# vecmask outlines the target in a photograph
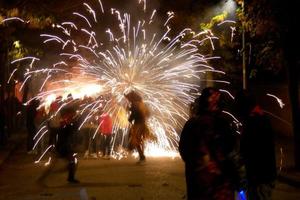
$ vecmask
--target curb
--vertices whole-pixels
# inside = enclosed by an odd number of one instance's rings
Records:
[[[300,188],[300,177],[298,178],[295,177],[297,176],[293,175],[293,172],[289,173],[291,174],[285,173],[279,173],[277,177],[278,182],[279,181],[287,184],[294,187]]]

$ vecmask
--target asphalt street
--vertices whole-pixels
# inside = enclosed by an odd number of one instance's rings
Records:
[[[33,162],[35,155],[28,155],[25,150],[25,145],[19,145],[6,161],[1,164],[0,171],[0,199],[7,200],[84,200],[156,200],[179,200],[186,199],[185,192],[184,164],[180,158],[148,158],[146,163],[141,165],[136,164],[136,158],[130,157],[119,160],[112,159],[106,160],[100,158],[96,159],[86,159],[80,158],[77,176],[81,183],[77,184],[70,184],[66,181],[67,173],[63,170],[63,162],[59,162],[55,171],[49,176],[44,185],[38,184],[36,181],[45,168],[44,161],[37,164]],[[300,200],[300,189],[281,182],[277,182],[274,194],[274,200]]]

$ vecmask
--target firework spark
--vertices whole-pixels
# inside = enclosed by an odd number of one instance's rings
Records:
[[[56,55],[60,58],[47,67],[34,66],[38,58],[30,57],[13,61],[12,63],[21,62],[25,59],[33,59],[24,76],[24,84],[29,81],[40,80],[39,90],[34,98],[41,100],[46,106],[58,96],[66,97],[70,93],[76,98],[87,96],[93,97],[95,101],[88,103],[82,103],[78,108],[78,114],[88,112],[87,116],[82,122],[82,126],[98,115],[100,109],[113,116],[115,137],[112,143],[116,143],[117,134],[121,134],[121,145],[125,140],[128,127],[126,109],[127,103],[123,95],[131,90],[135,90],[141,95],[151,111],[151,116],[148,122],[151,130],[158,138],[157,143],[147,143],[146,148],[146,155],[159,156],[163,155],[176,156],[177,143],[179,139],[178,132],[189,116],[189,105],[196,97],[202,75],[207,72],[221,73],[208,65],[208,61],[216,57],[207,57],[199,53],[199,47],[207,42],[213,46],[213,40],[217,38],[209,31],[196,33],[187,27],[177,34],[171,34],[171,29],[168,24],[176,14],[169,11],[163,24],[156,20],[156,10],[147,11],[146,1],[139,0],[138,4],[143,12],[138,16],[112,8],[106,10],[101,1],[99,0],[100,12],[95,11],[88,3],[83,3],[84,11],[72,12],[78,23],[74,21],[66,21],[59,24],[54,24],[53,28],[58,29],[57,34],[41,34],[45,44],[50,43],[57,44],[60,50]],[[112,23],[106,27],[100,24],[99,18],[112,18]],[[40,139],[47,131],[42,129],[36,137]],[[110,97],[105,101],[98,97],[102,95]],[[160,32],[153,31],[161,24]],[[96,125],[95,134],[100,125]]]
[[[271,97],[275,98],[278,103],[281,109],[282,108],[285,106],[285,105],[281,99],[276,96],[272,94],[267,93],[266,95]]]

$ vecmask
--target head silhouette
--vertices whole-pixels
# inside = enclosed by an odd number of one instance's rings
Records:
[[[210,111],[214,110],[218,108],[219,104],[220,93],[218,89],[211,87],[207,87],[202,90],[201,95],[197,100],[198,108],[198,113],[204,112],[206,111]]]
[[[142,97],[135,91],[130,91],[129,93],[125,94],[126,99],[131,102],[142,101]]]

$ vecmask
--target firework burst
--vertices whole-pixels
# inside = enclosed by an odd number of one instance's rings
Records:
[[[81,114],[87,112],[86,118],[82,120],[80,128],[98,115],[100,109],[113,116],[114,124],[113,129],[116,134],[121,134],[121,144],[124,143],[128,127],[126,108],[128,103],[124,97],[125,93],[134,90],[140,94],[151,111],[151,116],[148,122],[150,129],[158,138],[157,143],[147,143],[146,148],[146,155],[164,155],[175,156],[177,151],[178,132],[189,116],[189,104],[194,101],[200,84],[201,74],[211,70],[217,73],[223,73],[212,68],[207,62],[212,57],[207,57],[199,53],[199,47],[206,42],[211,43],[215,38],[211,32],[207,31],[196,33],[189,28],[184,29],[176,35],[171,34],[171,29],[168,24],[174,16],[174,12],[168,12],[163,23],[159,21],[155,10],[147,11],[146,0],[136,2],[142,13],[138,16],[112,8],[108,9],[98,0],[99,9],[94,9],[87,3],[83,3],[81,12],[73,12],[74,21],[65,21],[59,24],[52,24],[56,34],[41,34],[45,44],[52,43],[56,45],[61,49],[56,53],[59,59],[51,62],[52,64],[47,67],[38,66],[39,58],[27,57],[13,61],[12,64],[26,60],[31,61],[25,74],[23,85],[30,81],[35,81],[36,86],[39,81],[38,92],[34,98],[42,101],[44,105],[48,105],[58,96],[65,96],[71,93],[75,99],[87,96],[93,97],[93,102],[83,103],[78,107],[77,113]],[[36,138],[41,138],[47,131],[46,126],[42,126]],[[111,19],[108,26],[100,25],[101,20]],[[109,96],[104,101],[100,96]],[[95,133],[100,128],[97,124]]]

